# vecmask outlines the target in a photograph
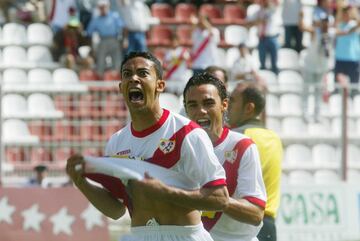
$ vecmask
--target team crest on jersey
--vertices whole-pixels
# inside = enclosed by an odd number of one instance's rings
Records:
[[[160,140],[159,149],[165,154],[169,153],[173,151],[175,147],[175,140],[162,139]]]
[[[237,154],[237,150],[232,150],[234,151],[226,151],[225,154],[225,159],[231,163],[232,163],[236,160]]]

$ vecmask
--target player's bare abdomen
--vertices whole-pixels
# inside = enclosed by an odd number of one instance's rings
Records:
[[[148,200],[145,199],[141,200],[133,200],[132,226],[145,226],[148,221],[154,218],[159,225],[176,225],[180,226],[189,225],[194,225],[199,224],[201,219],[199,211],[178,206],[175,206],[168,202],[157,201],[153,200]]]

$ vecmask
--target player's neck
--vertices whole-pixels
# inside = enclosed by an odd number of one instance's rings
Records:
[[[137,131],[142,131],[156,124],[160,119],[163,113],[163,109],[159,107],[154,110],[150,109],[141,111],[142,112],[135,112],[131,113],[132,125],[133,129]]]

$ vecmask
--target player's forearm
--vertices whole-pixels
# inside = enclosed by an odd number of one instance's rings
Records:
[[[122,202],[112,197],[110,193],[104,189],[93,185],[84,180],[83,182],[75,184],[79,189],[95,207],[105,215],[113,219],[117,219],[124,215],[126,210],[125,211],[125,207]]]
[[[260,207],[251,203],[244,199],[239,199],[229,198],[229,203],[227,207],[223,210],[224,212],[225,213],[234,219],[238,221],[256,226],[260,224],[263,219],[264,215],[264,210]]]
[[[229,197],[227,189],[224,185],[221,187],[203,188],[198,190],[190,191],[175,188],[171,188],[165,195],[166,200],[168,200],[174,204],[188,208],[192,208],[200,210],[223,210],[227,206],[229,201]]]

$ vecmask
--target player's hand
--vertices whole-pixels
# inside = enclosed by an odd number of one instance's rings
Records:
[[[196,25],[199,23],[199,19],[193,14],[190,16],[190,20],[191,24]]]
[[[130,188],[131,192],[140,192],[146,194],[151,195],[154,197],[161,199],[168,191],[168,186],[166,185],[158,179],[152,177],[147,173],[144,174],[144,179],[140,180],[130,180],[128,184]]]
[[[83,178],[84,168],[84,159],[82,155],[76,154],[72,156],[67,160],[66,169],[66,171],[69,176],[72,180],[76,186],[77,186],[84,182],[85,180],[84,176]]]

